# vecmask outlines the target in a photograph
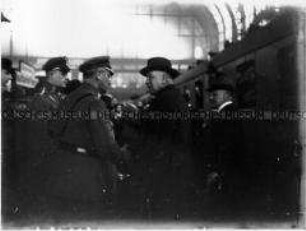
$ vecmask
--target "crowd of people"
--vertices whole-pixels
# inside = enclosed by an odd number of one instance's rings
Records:
[[[248,181],[253,176],[243,156],[246,152],[244,144],[240,141],[243,134],[241,123],[235,120],[199,121],[194,122],[186,120],[144,116],[131,122],[122,119],[122,105],[108,95],[111,79],[114,73],[110,63],[110,58],[106,56],[90,58],[78,67],[83,74],[83,81],[73,80],[67,83],[66,76],[70,70],[65,57],[50,58],[41,68],[46,72],[46,78],[41,78],[35,89],[35,93],[21,97],[11,90],[10,83],[15,77],[15,71],[10,60],[2,57],[2,118],[3,188],[5,215],[14,216],[18,213],[29,213],[28,209],[37,214],[46,213],[50,215],[52,210],[61,215],[65,212],[75,215],[87,211],[97,214],[107,207],[112,207],[118,196],[130,189],[141,198],[139,204],[143,203],[144,210],[148,213],[155,209],[164,209],[166,203],[170,203],[178,218],[183,209],[181,205],[184,200],[184,189],[196,194],[199,188],[213,195],[226,195],[227,200],[234,204],[241,200],[240,196],[247,190]],[[143,115],[151,113],[156,116],[165,113],[173,114],[192,110],[190,103],[172,82],[181,74],[172,67],[170,60],[162,57],[152,57],[139,73],[147,78],[146,83],[151,96],[147,106],[141,105],[136,109]],[[213,111],[219,114],[232,112],[237,110],[233,86],[224,74],[215,70],[215,78],[208,90]],[[22,112],[31,114],[30,118],[18,117]],[[124,197],[124,203],[133,199]],[[193,135],[198,130],[202,135]],[[71,116],[74,112],[76,117]]]

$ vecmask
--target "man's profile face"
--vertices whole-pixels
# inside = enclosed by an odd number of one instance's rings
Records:
[[[99,67],[95,72],[95,76],[98,81],[99,88],[103,91],[105,91],[110,88],[111,84],[112,75],[109,71],[102,67]]]
[[[48,82],[54,86],[59,87],[65,87],[67,82],[66,75],[67,77],[67,73],[62,72],[60,69],[54,69],[56,70],[51,70],[49,73],[49,77]]]
[[[148,88],[151,93],[155,92],[163,88],[164,86],[166,75],[166,73],[162,71],[150,71],[147,76],[146,84]]]
[[[210,102],[214,108],[217,108],[229,99],[229,94],[227,90],[219,89],[217,89],[210,92],[209,99]]]

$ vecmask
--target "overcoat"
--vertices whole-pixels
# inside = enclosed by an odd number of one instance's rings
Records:
[[[60,104],[57,122],[53,127],[51,133],[56,143],[57,150],[51,155],[44,165],[43,170],[45,172],[44,187],[51,196],[75,200],[94,201],[101,199],[103,195],[111,190],[113,179],[114,168],[112,163],[116,163],[121,157],[121,152],[119,147],[116,143],[112,126],[107,109],[103,102],[99,99],[97,90],[89,84],[83,83],[80,87],[67,96],[67,98]]]

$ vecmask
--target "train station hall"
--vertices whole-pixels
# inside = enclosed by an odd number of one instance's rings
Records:
[[[300,0],[252,1],[248,0],[53,0],[2,0],[0,33],[1,51],[1,229],[233,229],[306,229],[306,158],[306,4]]]

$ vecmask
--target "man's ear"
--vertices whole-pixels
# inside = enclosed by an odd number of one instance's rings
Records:
[[[55,72],[51,70],[51,71],[48,72],[47,77],[49,77],[49,78],[53,77],[53,76]]]

